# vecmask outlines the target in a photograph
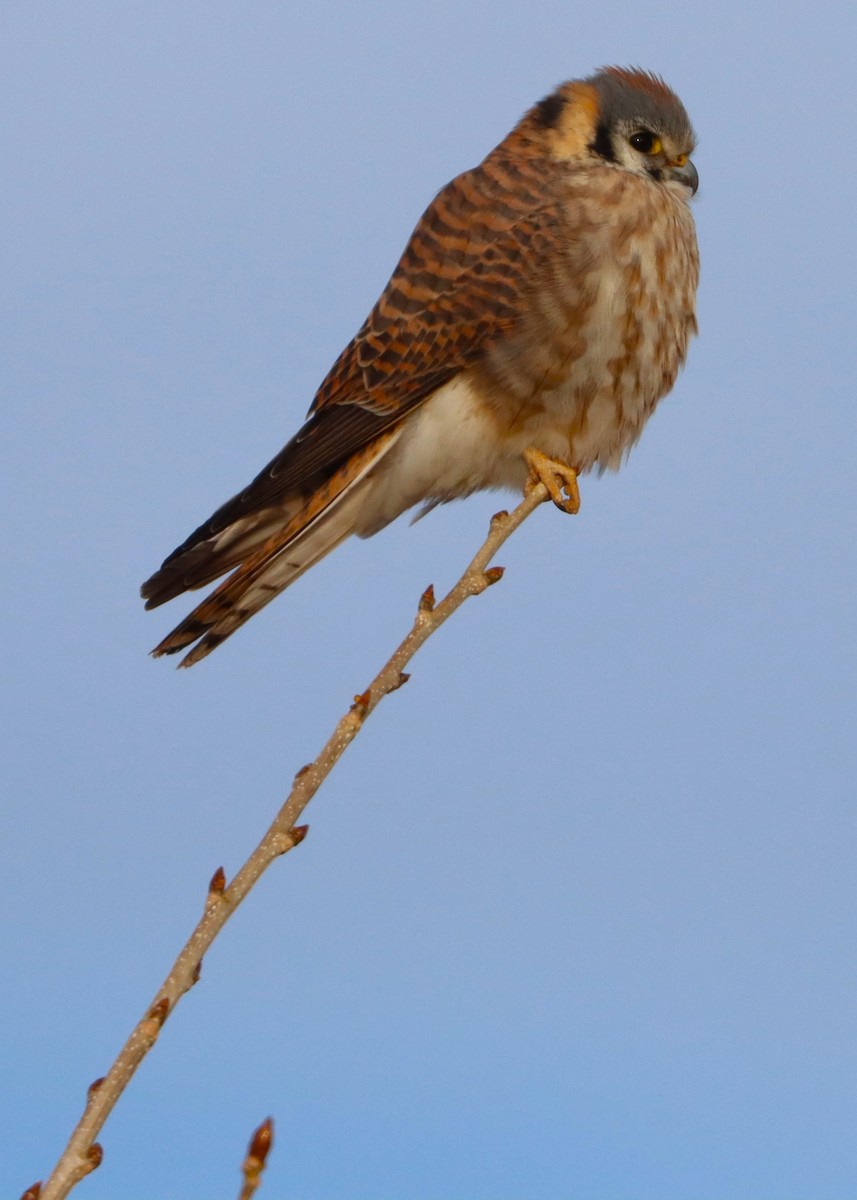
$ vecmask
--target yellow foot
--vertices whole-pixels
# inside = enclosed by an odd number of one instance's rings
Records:
[[[576,471],[569,466],[551,458],[534,448],[525,449],[523,456],[530,470],[530,474],[526,486],[527,491],[540,482],[544,484],[553,503],[565,513],[576,514],[580,507],[580,498]]]

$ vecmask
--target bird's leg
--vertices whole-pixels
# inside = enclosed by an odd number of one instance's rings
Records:
[[[553,459],[536,449],[531,447],[524,451],[523,456],[529,468],[530,473],[526,486],[527,491],[540,482],[544,484],[553,503],[565,513],[576,514],[580,507],[580,498],[576,471],[566,464]]]

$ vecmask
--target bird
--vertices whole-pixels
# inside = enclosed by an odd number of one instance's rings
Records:
[[[148,610],[230,574],[151,651],[156,656],[186,651],[181,667],[200,661],[308,569],[350,536],[368,537],[417,504],[422,511],[480,490],[525,488],[541,481],[559,509],[577,512],[579,473],[618,468],[660,399],[672,388],[697,326],[698,247],[690,202],[698,188],[694,131],[682,102],[659,75],[638,68],[610,66],[562,84],[532,107],[478,166],[457,176],[438,193],[419,220],[388,283],[367,319],[322,381],[302,427],[245,489],[221,506],[172,553],[140,589]]]

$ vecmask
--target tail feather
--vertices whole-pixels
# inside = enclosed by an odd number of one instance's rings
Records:
[[[142,585],[141,592],[147,610],[151,610],[188,591],[204,587],[240,564],[263,545],[276,530],[282,527],[295,513],[297,505],[282,506],[237,522],[222,532],[198,542],[187,549],[174,554]]]
[[[276,537],[227,579],[153,650],[153,656],[176,653],[197,642],[179,665],[187,668],[205,657],[302,574],[343,541],[353,530],[353,505],[337,505],[333,512],[327,512],[302,534],[281,545]]]
[[[237,569],[226,579],[151,651],[154,656],[177,653],[197,643],[178,665],[188,667],[205,657],[309,568],[331,551],[352,533],[369,472],[397,439],[402,430],[395,428],[353,457],[320,488],[312,494],[283,526],[270,534],[261,546],[252,550]],[[195,586],[201,586],[208,579],[201,579]]]

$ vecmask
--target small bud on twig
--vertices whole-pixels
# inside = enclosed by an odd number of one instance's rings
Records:
[[[354,696],[354,700],[352,708],[360,717],[365,716],[371,699],[371,689],[368,689],[362,693]]]
[[[87,1090],[87,1103],[91,1100],[93,1096],[103,1084],[105,1077],[97,1077],[89,1086]]]
[[[429,613],[433,612],[435,605],[435,596],[433,584],[429,584],[422,594],[419,601],[418,607],[418,611],[422,613]]]
[[[222,895],[225,889],[226,883],[225,869],[221,866],[217,868],[210,881],[208,893],[210,899]]]
[[[260,1164],[264,1164],[270,1151],[273,1141],[273,1120],[269,1117],[256,1130],[251,1140],[249,1148],[249,1156],[257,1160]]]
[[[299,845],[307,836],[309,829],[309,824],[299,826],[295,826],[290,830],[290,834],[294,846]]]
[[[240,1200],[250,1200],[259,1186],[273,1140],[273,1120],[269,1118],[256,1129],[251,1139],[247,1156],[242,1165],[243,1185],[240,1196]]]
[[[41,1193],[42,1182],[40,1180],[29,1187],[22,1196],[20,1200],[37,1200]]]
[[[504,574],[505,568],[498,566],[488,568],[484,571],[483,576],[488,587],[500,581]]]
[[[86,1155],[89,1171],[93,1171],[101,1165],[104,1155],[103,1149],[100,1143],[94,1141],[89,1148]]]
[[[305,838],[309,829],[308,824],[279,830],[270,830],[267,836],[268,845],[272,854],[278,856],[285,854],[301,843]]]
[[[164,997],[151,1007],[147,1015],[147,1019],[153,1021],[160,1027],[163,1025],[169,1013],[170,1004],[168,997]]]

